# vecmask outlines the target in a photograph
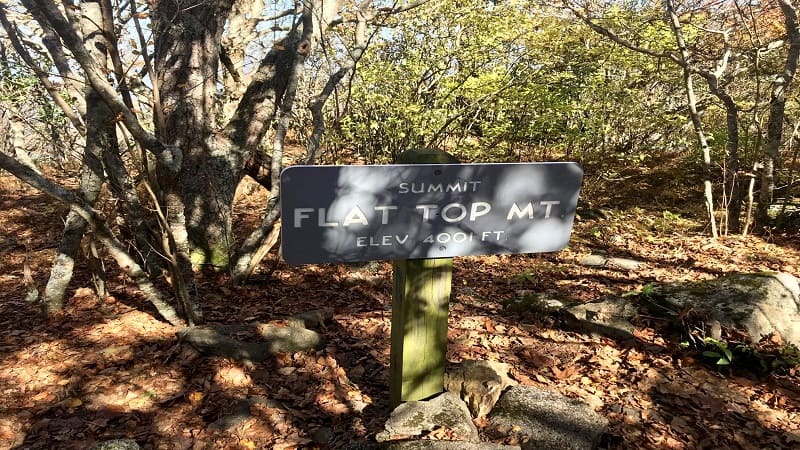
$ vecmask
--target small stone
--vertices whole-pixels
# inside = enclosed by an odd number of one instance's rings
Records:
[[[625,270],[629,271],[633,271],[638,269],[644,264],[640,261],[626,258],[611,257],[606,262],[606,266],[613,268]]]
[[[429,400],[421,401],[411,401],[399,405],[391,414],[385,425],[385,430],[376,435],[376,441],[381,442],[392,440],[397,436],[417,436],[438,427],[442,427],[451,430],[457,438],[468,441],[479,441],[478,431],[472,420],[468,407],[455,393],[445,392]]]
[[[568,398],[558,393],[529,386],[515,386],[503,394],[489,418],[491,423],[495,426],[519,427],[519,432],[527,436],[529,440],[521,445],[522,450],[546,449],[587,450],[595,448],[608,425],[607,419],[597,413],[585,403],[579,400]]]
[[[419,440],[413,441],[391,443],[382,447],[381,450],[520,450],[520,446],[499,444],[480,442],[451,441]]]
[[[491,410],[505,389],[518,383],[507,376],[510,369],[509,364],[492,361],[476,361],[466,360],[445,374],[444,383],[445,389],[458,395],[464,400],[472,413],[477,418],[485,417]]]
[[[287,319],[287,324],[291,327],[304,328],[309,329],[322,326],[333,318],[334,312],[333,308],[324,308],[320,309],[309,311],[293,316]]]
[[[615,257],[608,257],[598,254],[593,254],[585,257],[580,260],[579,264],[589,267],[604,267],[612,269],[631,271],[639,269],[644,264],[640,261],[627,258]]]
[[[129,439],[116,439],[97,443],[92,446],[89,450],[140,450],[140,446],[133,440]]]
[[[629,339],[633,337],[634,326],[630,321],[636,318],[638,313],[636,309],[627,298],[619,298],[611,297],[600,301],[581,304],[570,307],[564,310],[576,319],[578,327],[590,333],[595,333],[617,339]]]
[[[580,260],[579,264],[590,267],[600,267],[605,265],[607,260],[605,256],[597,254],[592,254],[585,257]]]
[[[252,418],[250,411],[251,403],[245,399],[238,402],[233,412],[227,415],[221,417],[209,425],[209,428],[226,431],[230,431],[241,425]]]
[[[316,444],[327,444],[331,442],[334,437],[334,433],[332,429],[327,427],[314,428],[309,434],[309,436]]]

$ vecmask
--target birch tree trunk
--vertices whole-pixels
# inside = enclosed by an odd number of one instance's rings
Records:
[[[114,115],[99,95],[91,86],[87,86],[85,95],[86,113],[86,137],[81,172],[80,196],[90,205],[94,205],[101,191],[104,180],[102,160],[106,151],[118,152]],[[71,209],[66,219],[61,241],[58,248],[44,293],[43,302],[45,312],[49,314],[62,309],[67,288],[72,278],[75,261],[79,253],[81,240],[86,232],[88,223],[75,211]],[[85,44],[101,67],[106,66],[108,42],[105,38],[110,31],[103,29],[104,20],[100,0],[89,0],[81,3],[82,18],[81,26]]]
[[[680,55],[682,69],[691,121],[700,145],[703,159],[704,184],[704,200],[710,223],[712,236],[715,240],[719,236],[714,215],[713,193],[711,175],[711,161],[710,150],[697,108],[697,102],[694,90],[691,71],[689,65],[689,53],[683,35],[681,23],[671,0],[665,0],[666,11],[670,19],[670,25],[676,40]]]
[[[779,5],[784,16],[784,23],[789,39],[789,47],[783,71],[774,79],[770,100],[770,110],[767,128],[767,134],[763,157],[763,166],[756,219],[759,224],[763,226],[768,223],[768,208],[773,203],[775,186],[775,173],[777,166],[785,113],[786,92],[796,72],[800,53],[800,26],[796,8],[791,0],[779,0]]]
[[[665,0],[665,10],[667,18],[678,48],[677,55],[673,52],[662,52],[643,47],[625,39],[597,23],[568,0],[563,0],[566,7],[598,34],[606,37],[628,49],[656,58],[664,58],[672,61],[681,67],[686,93],[690,119],[701,149],[704,179],[703,184],[704,202],[709,220],[712,237],[716,239],[719,235],[714,213],[713,192],[710,149],[699,115],[693,81],[693,74],[699,74],[707,80],[712,90],[717,89],[716,95],[726,104],[726,111],[729,115],[734,112],[738,117],[738,109],[735,104],[730,105],[726,102],[732,100],[724,91],[719,89],[718,81],[726,70],[729,53],[729,47],[726,39],[726,51],[717,63],[717,69],[714,73],[694,67],[684,36],[682,25],[672,0]],[[738,125],[733,137],[736,141],[737,150],[733,154],[738,153]]]

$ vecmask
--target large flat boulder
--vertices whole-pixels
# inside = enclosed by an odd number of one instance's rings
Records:
[[[511,388],[503,394],[489,417],[490,425],[500,429],[514,429],[529,438],[521,446],[522,450],[588,450],[596,447],[608,425],[607,419],[593,410],[589,405],[582,401],[566,397],[559,393],[535,387],[519,385]]]
[[[716,279],[691,283],[676,283],[657,286],[651,296],[656,312],[660,309],[676,312],[692,312],[693,316],[708,322],[717,322],[723,327],[746,331],[752,341],[757,342],[762,338],[776,332],[787,342],[800,346],[800,284],[797,278],[787,273],[766,272],[762,273],[737,273],[723,276]]]

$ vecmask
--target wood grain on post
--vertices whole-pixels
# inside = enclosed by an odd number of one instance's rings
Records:
[[[452,258],[401,260],[393,261],[393,294],[390,359],[390,399],[393,407],[403,402],[424,399],[442,391],[446,358],[448,319],[453,262]],[[409,150],[399,155],[396,162],[404,164],[442,164],[459,162],[453,155],[435,150]]]

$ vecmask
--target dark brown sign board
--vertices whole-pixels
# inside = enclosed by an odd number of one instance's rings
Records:
[[[429,164],[361,166],[291,166],[281,173],[282,254],[289,264],[329,263],[449,257],[473,255],[552,252],[564,248],[569,240],[583,173],[578,163],[546,163],[476,164]]]

